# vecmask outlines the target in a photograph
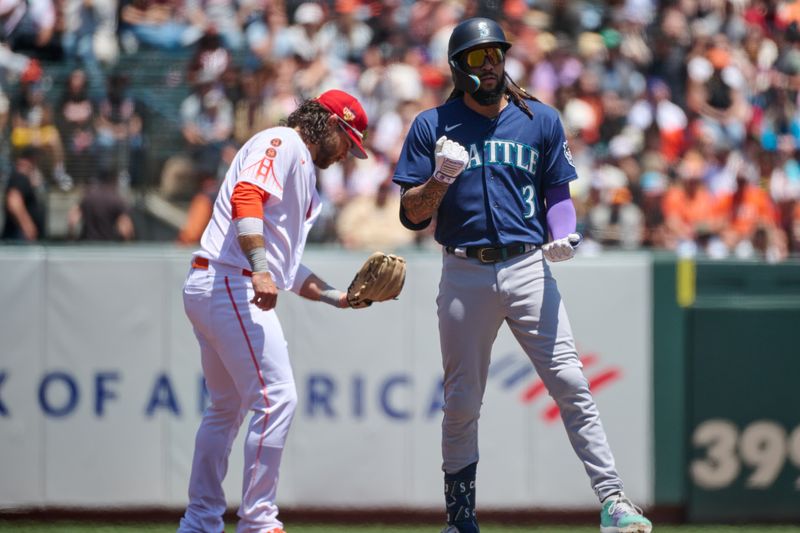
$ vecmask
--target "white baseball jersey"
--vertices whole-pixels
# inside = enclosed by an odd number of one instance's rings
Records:
[[[310,153],[296,130],[285,127],[274,127],[256,134],[237,153],[225,177],[214,205],[211,219],[201,238],[201,248],[194,255],[238,268],[249,269],[249,264],[238,243],[236,227],[232,222],[231,194],[239,181],[251,183],[268,192],[270,196],[264,207],[264,237],[269,271],[278,289],[289,290],[294,282],[309,232],[322,208],[316,188],[316,170]]]

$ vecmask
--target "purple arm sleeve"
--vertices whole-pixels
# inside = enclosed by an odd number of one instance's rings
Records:
[[[545,197],[547,208],[546,217],[552,240],[557,240],[565,237],[569,234],[575,232],[577,220],[575,208],[570,196],[569,184],[567,183],[545,189]]]

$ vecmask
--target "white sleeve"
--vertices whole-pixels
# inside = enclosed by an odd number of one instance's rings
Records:
[[[251,183],[263,189],[278,200],[282,199],[284,186],[288,177],[294,173],[298,155],[296,147],[283,139],[267,135],[260,135],[252,140],[249,145],[237,180]]]
[[[299,295],[300,290],[304,283],[313,272],[306,266],[303,264],[301,262],[296,273],[292,287],[289,289],[293,292]]]

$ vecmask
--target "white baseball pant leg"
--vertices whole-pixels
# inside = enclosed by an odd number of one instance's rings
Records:
[[[252,410],[244,445],[244,469],[242,494],[237,531],[241,533],[259,533],[283,526],[277,517],[278,509],[275,503],[281,455],[297,402],[297,398],[285,339],[275,311],[265,312],[248,303],[253,294],[250,278],[210,267],[208,271],[195,269],[189,275],[184,290],[184,304],[201,348],[202,364],[210,401],[197,434],[189,490],[189,503],[179,529],[181,533],[197,532],[212,533],[224,531],[222,516],[227,506],[222,488],[232,443],[247,412]]]

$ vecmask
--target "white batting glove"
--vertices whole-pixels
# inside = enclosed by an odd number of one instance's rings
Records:
[[[437,140],[435,151],[435,158],[436,164],[433,176],[437,181],[448,184],[452,184],[465,168],[469,159],[467,152],[459,143],[448,139],[445,135]]]
[[[553,262],[558,262],[571,259],[575,254],[575,250],[582,240],[582,236],[578,233],[570,233],[567,237],[550,242],[546,244],[542,247],[543,254],[548,261]]]

